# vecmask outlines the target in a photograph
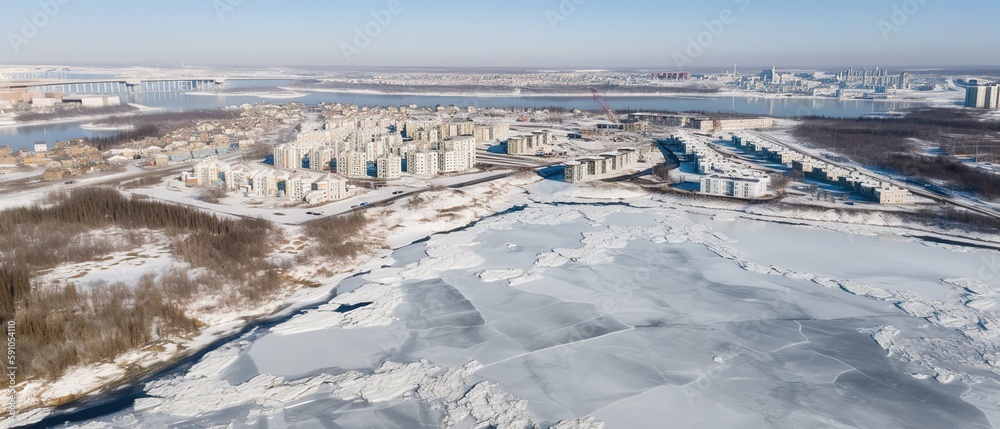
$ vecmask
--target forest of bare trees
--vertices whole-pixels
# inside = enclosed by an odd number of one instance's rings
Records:
[[[133,125],[132,129],[121,131],[107,136],[88,139],[91,145],[103,151],[130,142],[152,137],[160,137],[182,128],[194,126],[202,121],[232,119],[234,113],[222,110],[211,110],[208,111],[170,112],[107,118],[99,122],[106,125]]]
[[[363,213],[353,212],[343,215],[316,220],[305,225],[305,234],[313,239],[313,245],[306,249],[299,257],[303,260],[317,258],[322,258],[328,260],[339,260],[356,256],[364,251],[372,240],[361,234],[370,221]]]
[[[967,111],[948,109],[924,109],[915,111],[902,119],[862,118],[841,119],[835,118],[806,118],[794,131],[796,137],[819,147],[843,154],[860,163],[899,172],[914,177],[944,181],[956,189],[975,193],[990,199],[1000,199],[1000,178],[954,160],[946,155],[967,156],[977,156],[980,161],[1000,162],[1000,123],[981,120]],[[925,149],[914,139],[941,147],[945,155],[931,155],[921,154]]]
[[[134,112],[139,109],[129,105],[120,105],[118,106],[96,107],[84,107],[80,106],[74,107],[63,107],[51,112],[27,112],[16,115],[16,120],[24,122],[47,121],[89,116],[104,115],[110,115]]]
[[[142,125],[126,130],[120,131],[110,135],[101,137],[96,137],[88,139],[90,145],[102,151],[130,142],[144,139],[150,137],[158,137],[164,134],[160,128],[154,125]]]
[[[515,88],[520,90],[522,94],[536,94],[540,95],[570,93],[590,94],[591,85],[579,85],[575,84],[559,85],[532,85],[516,86],[504,84],[494,84],[472,85],[464,84],[452,85],[406,84],[330,81],[318,83],[301,82],[295,87],[304,89],[343,90],[359,90],[389,93],[429,93],[512,94]],[[702,86],[678,86],[667,89],[660,86],[617,86],[599,85],[599,89],[606,92],[644,94],[661,92],[704,94],[719,92],[718,88]]]
[[[267,221],[255,219],[223,219],[191,208],[139,198],[128,198],[110,188],[81,188],[68,193],[55,193],[45,204],[7,210],[0,215],[0,301],[0,322],[17,321],[20,352],[32,358],[23,361],[21,370],[26,379],[52,379],[74,365],[104,361],[126,351],[148,344],[161,336],[193,333],[200,323],[186,315],[183,308],[198,298],[214,297],[219,305],[247,305],[261,302],[287,284],[279,268],[267,258],[280,233]],[[191,276],[186,269],[176,268],[164,273],[148,273],[136,284],[94,284],[83,286],[43,283],[38,274],[62,264],[97,260],[113,252],[130,250],[164,236],[175,258],[193,268],[204,268]]]

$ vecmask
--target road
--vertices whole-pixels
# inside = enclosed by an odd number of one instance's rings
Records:
[[[77,187],[116,184],[142,177],[151,176],[163,177],[193,169],[193,163],[184,163],[161,167],[144,167],[131,166],[126,172],[93,176],[68,177],[61,181],[44,181],[32,182],[40,177],[27,178],[0,183],[0,195],[10,194],[47,188],[58,189],[72,189]],[[236,160],[242,156],[238,153],[220,157],[220,160],[227,162]],[[62,182],[75,182],[71,184],[59,186]]]
[[[622,182],[631,181],[640,177],[646,176],[652,174],[652,167],[638,172],[621,176],[613,177],[609,178],[601,179],[601,181],[608,183]]]
[[[786,143],[768,134],[762,133],[757,133],[761,138],[774,144],[780,145],[794,151],[809,157],[819,159],[826,163],[850,170],[854,170],[876,178],[883,179],[890,184],[907,190],[913,194],[935,201],[966,209],[996,219],[1000,219],[1000,212],[973,202],[952,197],[945,196],[929,191],[923,187],[919,187],[904,183],[893,182],[891,178],[885,177],[880,174],[861,167],[831,160],[792,145]]]

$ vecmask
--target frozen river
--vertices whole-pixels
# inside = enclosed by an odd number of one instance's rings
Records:
[[[249,80],[226,83],[228,92],[219,94],[171,93],[155,93],[123,96],[123,101],[173,111],[212,110],[228,106],[237,106],[247,103],[267,102],[272,103],[299,102],[311,105],[322,103],[338,103],[379,106],[415,104],[419,106],[454,105],[463,107],[540,108],[555,107],[592,110],[599,107],[590,96],[490,96],[410,95],[314,92],[303,90],[286,90],[278,88],[293,82],[278,80]],[[794,117],[815,115],[833,117],[858,117],[869,114],[903,110],[925,104],[894,100],[858,100],[846,99],[701,96],[607,96],[616,109],[727,112],[784,117]],[[72,138],[104,136],[111,133],[83,130],[81,126],[94,120],[14,127],[0,127],[0,145],[9,145],[16,149],[31,148],[34,143],[44,141],[51,145],[58,141]]]
[[[88,428],[146,426],[229,427],[518,427],[697,428],[856,428],[989,428],[1000,423],[994,298],[998,285],[983,266],[997,257],[989,251],[947,248],[893,236],[847,234],[824,229],[698,214],[646,197],[611,202],[574,198],[574,186],[546,183],[535,187],[531,201],[523,207],[394,251],[393,265],[343,282],[335,299],[268,329],[258,329],[209,353],[191,368],[151,382],[133,407],[86,422]]]

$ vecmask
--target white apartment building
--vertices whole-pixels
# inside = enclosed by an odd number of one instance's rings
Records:
[[[967,89],[965,106],[970,108],[987,109],[996,109],[1000,108],[1000,85],[993,83],[984,83],[977,80],[970,80],[970,85]]]
[[[296,143],[310,145],[327,143],[331,141],[331,133],[323,131],[318,132],[301,132],[296,135]]]
[[[250,181],[249,177],[255,170],[252,166],[240,164],[232,167],[223,173],[224,180],[227,190],[233,191],[237,190],[241,190],[245,193],[249,192],[245,188]]]
[[[552,144],[554,140],[552,134],[546,131],[535,131],[530,135],[524,136],[508,137],[507,153],[517,155],[534,155],[544,146],[548,146]]]
[[[310,185],[310,190],[305,197],[305,201],[310,204],[314,204],[340,200],[348,196],[346,189],[346,180],[331,174],[326,174],[313,181]]]
[[[230,169],[228,164],[222,163],[217,160],[209,160],[196,165],[194,169],[195,186],[211,186],[223,183],[223,179],[220,173],[224,173]]]
[[[476,147],[476,141],[474,137],[470,136],[463,136],[450,139],[444,142],[438,144],[438,173],[448,173],[468,171],[474,168],[477,160]]]
[[[569,161],[564,164],[565,168],[564,179],[565,183],[580,183],[587,177],[587,166],[578,161]]]
[[[246,164],[229,165],[215,161],[207,161],[197,165],[193,176],[203,187],[215,184],[224,184],[228,190],[239,191],[249,197],[263,198],[278,197],[282,190],[285,198],[294,203],[301,202],[319,203],[347,198],[346,179],[327,173],[320,175],[306,171],[291,173],[266,166]]]
[[[285,196],[289,201],[296,202],[304,201],[307,193],[311,190],[311,179],[303,174],[296,173],[289,176],[284,180]]]
[[[439,171],[439,156],[438,152],[430,151],[410,151],[407,155],[407,173],[420,176],[430,176],[437,175]]]
[[[700,192],[704,194],[724,196],[745,199],[753,199],[760,198],[768,194],[768,187],[770,183],[770,179],[761,177],[728,177],[715,174],[706,177],[702,177],[700,181]]]
[[[547,146],[552,144],[553,140],[553,136],[550,132],[546,131],[535,131],[531,133],[534,138],[536,146]]]
[[[438,128],[433,128],[428,130],[419,130],[412,133],[407,132],[408,137],[415,139],[413,140],[424,141],[434,143],[438,142],[440,139],[440,134]]]
[[[462,122],[455,124],[456,130],[455,136],[474,136],[476,127],[475,123],[471,121]]]
[[[298,145],[294,144],[282,144],[275,147],[274,152],[274,164],[276,168],[283,169],[298,169],[302,168],[302,162],[304,154]]]
[[[443,151],[438,153],[438,173],[449,173],[462,171],[466,171],[461,168],[459,163],[460,159],[460,154],[453,151]]]
[[[735,117],[733,118],[696,118],[691,121],[691,127],[703,131],[728,130],[738,130],[762,128],[769,128],[774,126],[774,119],[770,118],[751,118]]]
[[[393,155],[385,155],[378,158],[376,162],[377,178],[387,180],[394,180],[402,178],[402,160],[400,157]]]
[[[366,155],[363,153],[351,151],[337,157],[336,170],[339,175],[350,178],[367,178],[368,161]]]
[[[857,185],[858,192],[868,197],[876,200],[881,204],[905,204],[909,203],[910,192],[902,188],[886,184],[882,182],[864,182]]]
[[[625,168],[637,162],[639,151],[633,148],[622,148],[617,150],[595,156],[585,157],[574,161],[570,161],[563,164],[565,168],[564,179],[567,183],[580,183],[593,176],[599,176],[615,172]]]
[[[519,136],[520,137],[509,137],[507,141],[507,153],[512,155],[529,154],[534,154],[533,146],[529,143],[533,142],[533,139]]]
[[[329,171],[331,161],[334,159],[334,152],[331,148],[324,146],[316,146],[311,149],[309,153],[310,165],[310,170],[319,171]]]
[[[276,197],[278,193],[278,172],[273,169],[266,169],[262,170],[256,170],[245,176],[247,181],[245,186],[240,186],[245,189],[245,195],[263,198],[268,197]]]
[[[502,141],[507,139],[509,135],[509,125],[505,123],[501,124],[485,125],[476,126],[473,134],[477,141],[482,142]]]

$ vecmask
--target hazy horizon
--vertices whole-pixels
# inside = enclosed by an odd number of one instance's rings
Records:
[[[1000,11],[1000,2],[968,0],[961,9],[950,3],[909,0],[848,1],[832,3],[804,3],[787,0],[715,0],[700,2],[662,2],[571,0],[448,3],[440,0],[398,0],[333,3],[309,0],[290,5],[273,1],[231,0],[198,1],[180,0],[165,5],[112,0],[99,3],[69,0],[43,0],[10,4],[0,22],[7,42],[0,50],[5,63],[39,65],[120,66],[124,65],[226,67],[365,67],[567,69],[659,69],[693,71],[749,64],[741,69],[769,67],[825,69],[850,66],[947,68],[997,67],[995,58],[987,54],[1000,48],[1000,40],[988,37]]]

